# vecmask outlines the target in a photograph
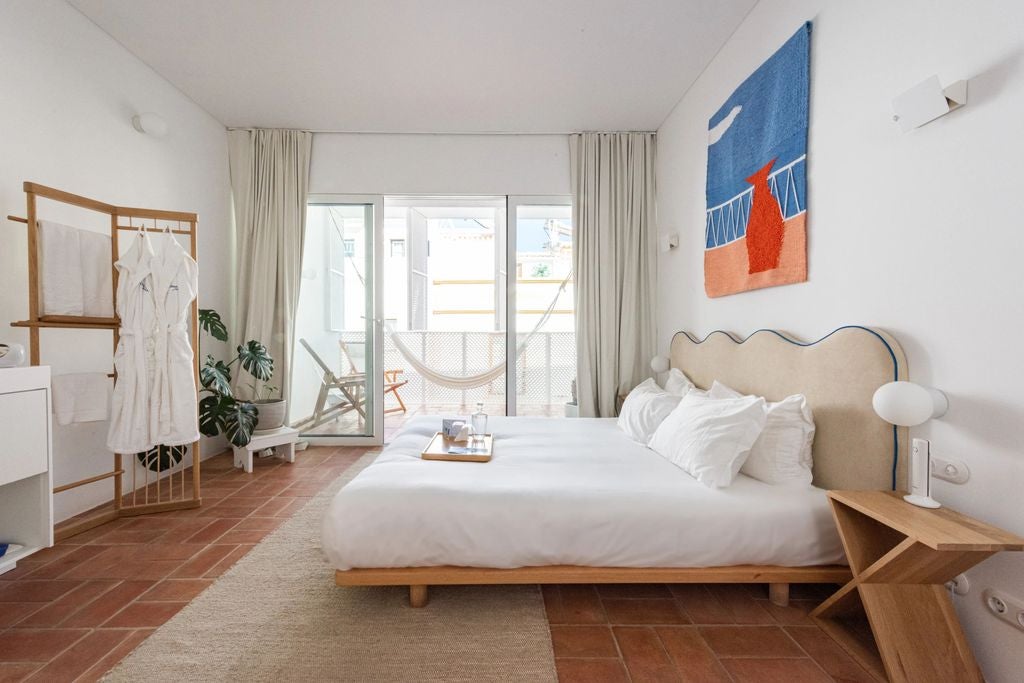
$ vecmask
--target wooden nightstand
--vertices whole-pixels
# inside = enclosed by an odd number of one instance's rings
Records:
[[[878,676],[882,676],[881,665],[891,681],[984,681],[963,632],[944,582],[998,552],[1006,550],[1024,550],[1024,539],[946,508],[926,509],[902,501],[902,493],[875,491],[828,491],[830,503],[854,578],[811,613],[819,625],[843,645],[855,659]],[[835,619],[856,611],[862,603],[881,657],[881,662]]]

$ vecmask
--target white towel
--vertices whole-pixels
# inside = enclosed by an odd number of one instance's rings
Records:
[[[104,234],[75,228],[50,221],[38,221],[41,314],[99,317],[111,318],[114,314],[113,305],[111,251],[111,238]]]
[[[82,266],[79,236],[80,231],[72,227],[49,221],[39,221],[38,242],[40,269],[40,287],[41,315],[65,315],[80,316],[84,314],[82,287]]]
[[[79,230],[81,274],[81,289],[83,300],[83,312],[84,316],[110,318],[114,316],[113,302],[111,252],[111,238],[107,235],[91,231]]]
[[[99,421],[107,420],[109,415],[109,397],[111,382],[105,373],[71,373],[60,375],[54,375],[51,381],[53,410],[59,425],[67,425],[73,423]]]

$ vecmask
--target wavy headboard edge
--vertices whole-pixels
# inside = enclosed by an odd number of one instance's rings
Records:
[[[871,400],[875,390],[884,383],[907,378],[906,358],[898,342],[884,330],[854,325],[839,328],[811,343],[777,330],[761,329],[743,338],[717,330],[700,339],[684,331],[673,336],[670,353],[671,365],[685,372],[698,387],[707,389],[717,379],[739,391],[778,400],[795,393],[804,393],[814,414],[816,429],[814,447],[814,484],[825,489],[890,489],[905,481],[908,441],[907,429],[890,426],[874,413]]]

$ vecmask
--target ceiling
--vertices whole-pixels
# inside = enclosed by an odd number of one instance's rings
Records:
[[[564,132],[584,130],[655,130],[757,0],[69,0],[75,7],[221,122],[230,127],[280,127],[352,132]]]

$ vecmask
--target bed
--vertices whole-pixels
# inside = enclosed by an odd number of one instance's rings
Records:
[[[739,390],[776,400],[793,393],[805,393],[815,415],[814,486],[796,488],[766,484],[742,475],[727,489],[709,489],[652,451],[630,440],[610,419],[491,418],[496,452],[489,464],[425,461],[418,455],[439,426],[440,417],[413,419],[378,458],[335,496],[324,519],[323,546],[339,585],[409,585],[412,606],[426,605],[428,585],[522,583],[748,582],[769,584],[772,601],[786,603],[789,582],[845,582],[850,576],[823,489],[891,489],[903,466],[906,435],[877,418],[871,408],[871,395],[879,385],[906,376],[906,364],[898,344],[886,333],[865,327],[844,327],[811,344],[769,329],[741,338],[718,331],[700,339],[683,332],[673,338],[670,361],[704,389],[717,379]]]

